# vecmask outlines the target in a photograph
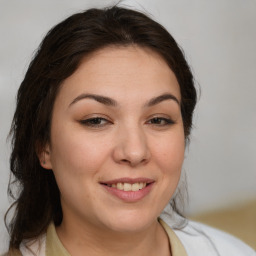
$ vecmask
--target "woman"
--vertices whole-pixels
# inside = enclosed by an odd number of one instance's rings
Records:
[[[56,26],[47,34],[29,67],[18,92],[17,106],[12,125],[13,147],[11,158],[11,170],[20,188],[19,194],[15,204],[16,209],[14,217],[9,225],[10,239],[9,255],[192,255],[254,255],[253,250],[234,238],[205,226],[187,221],[182,217],[178,199],[184,191],[181,172],[186,142],[189,138],[193,112],[196,102],[196,93],[191,72],[181,51],[173,38],[162,26],[139,12],[117,7],[102,9],[92,9],[73,15]]]

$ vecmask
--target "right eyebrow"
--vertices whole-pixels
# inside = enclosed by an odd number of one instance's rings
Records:
[[[69,107],[79,101],[85,99],[92,99],[107,106],[116,106],[118,105],[116,101],[115,100],[108,97],[103,96],[94,94],[88,94],[82,93],[84,94],[81,94],[74,99],[69,105]]]

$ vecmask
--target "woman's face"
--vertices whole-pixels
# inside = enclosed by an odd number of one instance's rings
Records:
[[[84,59],[75,73],[64,81],[55,102],[52,119],[51,134],[51,142],[46,148],[44,156],[45,160],[44,167],[53,170],[61,195],[61,202],[63,210],[63,222],[74,221],[95,227],[125,232],[144,229],[156,222],[157,218],[172,196],[179,181],[184,155],[184,133],[180,105],[181,98],[178,83],[174,74],[162,58],[157,54],[148,49],[137,47],[109,47],[101,50]]]

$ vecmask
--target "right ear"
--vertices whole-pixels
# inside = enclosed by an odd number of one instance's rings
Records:
[[[40,165],[45,169],[52,169],[51,156],[51,152],[49,144],[47,143],[44,147],[39,150],[38,155],[37,153],[40,163]]]

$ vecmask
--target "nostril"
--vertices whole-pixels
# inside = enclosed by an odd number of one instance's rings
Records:
[[[120,161],[125,162],[130,163],[128,162],[131,162],[126,159],[123,159]]]

